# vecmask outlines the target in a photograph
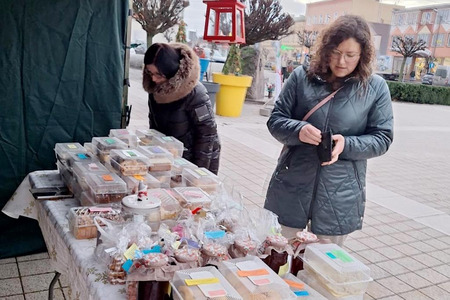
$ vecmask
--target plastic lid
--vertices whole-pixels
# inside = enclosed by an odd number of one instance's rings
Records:
[[[130,208],[137,209],[149,209],[159,207],[161,204],[161,200],[155,197],[151,197],[149,196],[147,201],[138,201],[137,195],[131,195],[124,197],[122,200],[122,205]]]

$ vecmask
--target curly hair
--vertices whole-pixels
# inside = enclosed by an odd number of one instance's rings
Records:
[[[338,18],[326,28],[321,33],[315,45],[312,58],[311,57],[310,67],[308,71],[308,76],[312,78],[317,75],[325,79],[331,77],[331,70],[329,66],[332,51],[336,49],[342,42],[350,38],[354,38],[360,45],[361,49],[361,55],[357,66],[350,76],[355,78],[362,82],[363,86],[367,86],[368,80],[372,72],[372,68],[375,55],[375,49],[372,40],[369,25],[362,17],[354,15],[345,15]]]

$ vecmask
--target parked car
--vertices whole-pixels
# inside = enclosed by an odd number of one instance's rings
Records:
[[[422,84],[431,85],[432,85],[433,78],[434,74],[432,73],[426,73],[422,78]]]
[[[442,86],[450,86],[450,66],[438,66],[435,73],[433,77],[432,83],[433,85]]]

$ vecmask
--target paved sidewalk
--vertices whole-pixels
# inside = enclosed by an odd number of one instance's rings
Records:
[[[395,123],[395,136],[393,145],[386,155],[370,160],[368,168],[367,204],[363,230],[351,234],[345,245],[346,249],[371,268],[374,281],[370,284],[364,299],[450,299],[450,194],[448,190],[450,183],[450,161],[448,157],[450,150],[450,107],[400,103],[394,103]],[[223,148],[219,176],[242,193],[245,204],[262,206],[269,177],[274,169],[281,146],[268,132],[265,124],[268,118],[258,114],[262,104],[245,103],[242,114],[239,118],[216,117]],[[46,299],[48,285],[52,277],[45,265],[49,257],[45,254],[0,260],[0,299],[36,299]],[[130,129],[148,128],[147,94],[142,90],[140,70],[130,69],[131,85],[128,101],[133,107]],[[68,299],[67,288],[67,279],[63,277],[60,281],[56,294],[56,299]],[[21,287],[24,293],[10,297],[1,298],[12,294],[10,287]],[[32,269],[25,276],[17,271],[25,267]]]

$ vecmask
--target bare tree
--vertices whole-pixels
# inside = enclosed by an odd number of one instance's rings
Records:
[[[425,50],[426,46],[426,42],[422,40],[416,41],[411,37],[401,36],[397,36],[393,38],[392,43],[391,50],[400,54],[403,56],[403,60],[401,66],[399,77],[399,81],[403,81],[403,76],[405,64],[408,57],[412,57],[415,53],[421,50]]]
[[[181,19],[181,12],[189,5],[189,1],[185,0],[133,0],[133,17],[140,23],[142,27],[147,33],[147,48],[152,44],[152,39],[156,34],[165,32],[168,29],[179,23]]]
[[[163,33],[164,38],[167,40],[168,44],[169,43],[172,41],[172,37],[174,33],[175,32],[173,28],[171,28],[167,30]]]
[[[306,30],[304,29],[301,31],[296,32],[299,42],[300,45],[306,47],[308,50],[308,54],[310,51],[310,49],[314,44],[316,40],[318,33],[317,31]]]
[[[288,13],[282,13],[282,6],[278,0],[246,0],[245,21],[245,29],[246,45],[253,45],[260,42],[268,40],[277,40],[294,33],[290,28],[294,25],[294,20]]]

